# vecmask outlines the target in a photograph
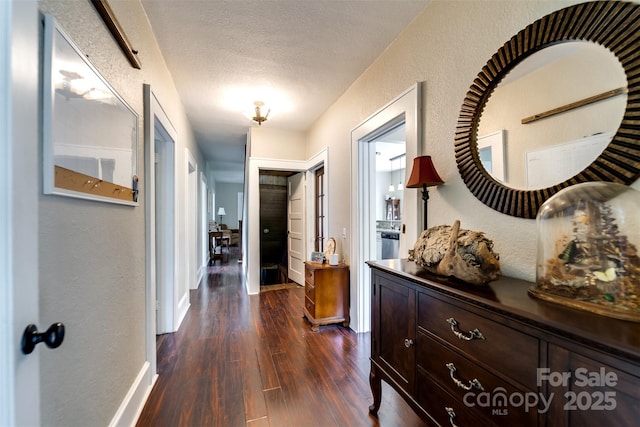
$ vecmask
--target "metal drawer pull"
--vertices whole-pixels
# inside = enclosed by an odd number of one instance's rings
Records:
[[[469,341],[476,339],[485,339],[482,333],[477,328],[471,331],[466,335],[456,329],[459,323],[453,317],[445,320],[450,324],[452,331],[456,337],[462,340]]]
[[[457,427],[454,421],[456,417],[456,414],[452,407],[445,407],[445,409],[449,417],[449,421],[452,427]]]
[[[484,391],[483,387],[477,378],[470,380],[468,385],[466,385],[461,381],[455,377],[455,373],[457,369],[453,363],[447,363],[446,366],[450,372],[450,376],[453,381],[458,387],[468,391],[474,388]]]
[[[408,338],[404,340],[404,344],[406,348],[410,348],[412,345],[413,347],[414,341],[411,339]]]

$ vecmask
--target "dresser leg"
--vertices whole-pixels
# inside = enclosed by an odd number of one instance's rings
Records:
[[[373,415],[377,415],[378,410],[380,406],[381,400],[381,380],[373,363],[372,362],[371,366],[369,378],[370,386],[372,392],[373,398],[373,404],[369,408],[369,412]]]

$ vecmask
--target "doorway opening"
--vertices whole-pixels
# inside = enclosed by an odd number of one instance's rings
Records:
[[[183,272],[188,270],[178,268],[176,246],[178,242],[177,233],[184,230],[177,225],[176,210],[176,200],[178,193],[176,186],[176,151],[177,133],[149,85],[144,85],[145,119],[145,179],[148,191],[144,191],[145,203],[146,266],[147,320],[147,344],[148,360],[151,364],[151,368],[155,369],[155,338],[157,334],[175,332],[184,318],[189,307],[189,284],[183,275],[178,275],[178,271]],[[193,175],[195,179],[195,165]]]
[[[186,216],[184,223],[187,254],[187,259],[185,277],[189,289],[197,289],[199,282],[197,279],[198,263],[198,213],[197,209],[198,203],[197,165],[194,158],[189,149],[185,148],[186,165],[185,190],[187,195]]]
[[[174,332],[175,305],[174,300],[177,296],[175,285],[175,271],[174,267],[175,251],[175,232],[174,228],[175,220],[175,142],[167,130],[156,116],[154,122],[155,186],[155,237],[156,269],[155,273],[156,281],[157,316],[157,334]]]
[[[294,282],[300,285],[304,283],[305,239],[305,211],[306,201],[305,171],[292,171],[260,169],[259,174],[259,183],[260,211],[259,215],[260,237],[260,286],[267,286]]]
[[[368,142],[375,145],[375,169],[370,172],[375,175],[375,189],[373,196],[375,207],[375,248],[376,260],[400,258],[399,243],[402,220],[402,215],[404,211],[404,190],[406,171],[406,149],[405,124],[404,121]]]
[[[370,330],[370,281],[367,261],[378,259],[376,240],[377,206],[384,206],[386,214],[387,204],[386,195],[391,191],[389,186],[383,197],[376,194],[376,146],[373,142],[393,134],[394,130],[404,134],[404,138],[396,136],[398,140],[404,139],[405,143],[404,165],[401,154],[391,157],[404,166],[392,176],[398,183],[392,182],[395,189],[399,183],[406,184],[406,159],[412,159],[420,153],[420,120],[421,84],[417,83],[351,131],[351,184],[351,224],[352,234],[350,282],[351,300],[350,314],[352,328],[359,332],[366,332]],[[408,246],[416,240],[420,230],[418,222],[418,195],[415,189],[403,189],[403,201],[395,204],[397,215],[394,217],[394,206],[391,198],[391,213],[388,225],[398,229],[393,231],[397,233],[398,258],[406,258]]]
[[[288,178],[298,172],[291,171],[260,170],[259,179],[260,213],[259,217],[261,234],[260,235],[260,286],[289,283],[288,271],[288,254],[289,250],[288,237]]]
[[[306,161],[274,159],[248,158],[246,185],[245,215],[246,223],[244,227],[246,231],[246,242],[256,242],[256,244],[247,245],[243,251],[245,282],[248,294],[258,294],[260,290],[260,246],[258,242],[263,231],[260,227],[260,208],[259,187],[260,171],[268,170],[279,171],[289,171],[297,173],[288,179],[296,176],[300,177],[299,182],[288,184],[288,191],[292,194],[302,191],[294,204],[300,221],[296,222],[299,228],[299,238],[293,240],[290,232],[288,247],[290,254],[288,261],[288,270],[289,280],[304,284],[304,261],[313,247],[313,238],[314,232],[312,228],[314,214],[312,209],[313,187],[307,189],[307,183],[312,181],[311,177],[319,167],[325,166],[325,180],[329,180],[330,174],[327,147],[318,153]],[[329,221],[328,217],[329,207],[325,200],[325,216],[324,220],[325,228]],[[292,266],[295,260],[299,267]],[[298,278],[294,277],[298,271]]]

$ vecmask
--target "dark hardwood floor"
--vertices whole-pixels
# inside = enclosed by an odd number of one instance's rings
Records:
[[[137,426],[197,426],[252,427],[399,426],[416,427],[425,425],[393,389],[383,383],[382,402],[377,419],[367,412],[372,399],[368,381],[369,370],[370,334],[358,334],[341,326],[323,326],[315,334],[302,316],[305,289],[300,287],[271,290],[249,297],[242,284],[241,267],[233,253],[226,262],[215,261],[197,290],[191,291],[191,308],[177,333],[158,336],[158,379],[138,421]]]

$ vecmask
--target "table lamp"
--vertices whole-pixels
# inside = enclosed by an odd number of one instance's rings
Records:
[[[217,213],[219,215],[220,221],[219,219],[219,224],[222,224],[222,217],[225,216],[226,216],[225,208],[224,207],[220,207]]]
[[[427,212],[427,204],[429,197],[427,187],[439,185],[445,183],[438,174],[433,164],[431,156],[421,156],[414,158],[412,171],[409,179],[406,185],[407,188],[418,188],[422,187],[422,197],[424,205],[423,221],[424,229],[428,229]]]

